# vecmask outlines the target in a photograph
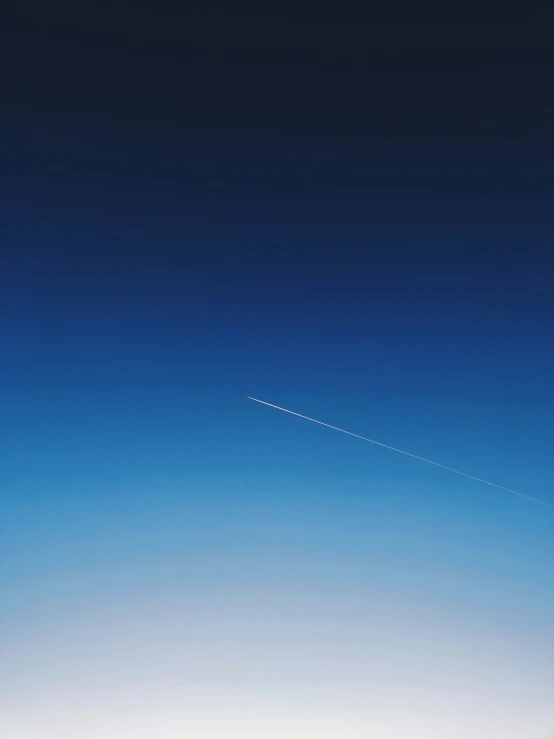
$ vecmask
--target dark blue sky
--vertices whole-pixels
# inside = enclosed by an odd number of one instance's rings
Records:
[[[552,111],[545,92],[552,72],[544,34],[546,10],[488,10],[444,15],[391,11],[339,18],[277,12],[267,18],[251,11],[221,16],[190,10],[173,17],[55,5],[47,11],[25,2],[3,31],[9,62],[3,73],[0,192],[2,344],[2,576],[7,597],[0,621],[17,681],[8,699],[58,738],[81,734],[43,712],[35,696],[45,690],[81,705],[89,678],[120,686],[115,661],[89,664],[76,631],[130,664],[121,638],[134,614],[153,607],[158,619],[210,610],[213,599],[242,623],[254,618],[268,643],[285,639],[256,669],[227,651],[237,641],[255,655],[255,638],[238,631],[215,638],[207,626],[187,652],[211,643],[215,662],[199,657],[185,676],[175,667],[185,638],[180,632],[166,655],[167,628],[145,627],[134,644],[152,643],[160,661],[148,695],[157,707],[165,680],[225,684],[331,681],[330,704],[342,705],[338,683],[369,679],[344,634],[310,643],[329,611],[367,650],[379,628],[393,629],[382,660],[425,675],[431,695],[446,680],[483,695],[477,674],[499,689],[490,699],[489,729],[475,717],[471,735],[542,736],[541,706],[521,697],[517,723],[490,706],[508,703],[511,687],[495,674],[512,674],[539,695],[550,674],[545,655],[552,653],[551,509],[246,401],[252,395],[552,503],[553,385],[552,307]],[[512,657],[499,656],[487,638],[493,633],[512,647]],[[272,619],[296,623],[294,636],[275,635]],[[32,738],[33,727],[13,717],[13,732]],[[479,655],[479,670],[461,665],[461,652]],[[411,652],[427,630],[431,633],[424,657]],[[289,654],[292,673],[280,672],[279,654]],[[174,735],[213,736],[189,731],[183,718]],[[52,664],[53,682],[32,675]],[[135,674],[147,675],[149,658],[142,656]],[[448,731],[458,726],[453,708]]]
[[[405,426],[443,438],[445,419],[457,430],[449,451],[471,441],[494,461],[508,436],[512,444],[527,441],[518,454],[545,453],[551,438],[551,218],[548,212],[548,148],[535,142],[434,144],[415,140],[355,142],[345,137],[310,140],[229,138],[212,142],[207,135],[119,128],[39,119],[11,126],[3,204],[7,266],[3,293],[8,311],[6,366],[15,427],[33,428],[22,407],[48,425],[89,412],[107,428],[123,424],[130,409],[135,434],[138,409],[153,419],[168,412],[177,433],[184,404],[192,402],[199,420],[222,413],[226,402],[239,403],[239,426],[246,412],[242,396],[250,393],[279,403],[294,399],[301,412],[323,409],[331,423],[367,404],[376,404],[387,442],[402,436]],[[531,463],[515,488],[540,484]]]

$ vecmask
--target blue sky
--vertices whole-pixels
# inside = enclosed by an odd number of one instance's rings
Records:
[[[4,293],[9,310],[4,336],[2,559],[4,670],[9,736],[31,737],[34,719],[58,737],[81,731],[91,705],[112,717],[96,731],[117,736],[122,707],[109,708],[99,686],[133,705],[132,731],[139,732],[137,700],[148,715],[172,715],[167,701],[190,707],[169,721],[168,736],[187,730],[200,737],[218,735],[202,705],[235,707],[225,724],[240,733],[251,729],[237,706],[274,705],[286,731],[318,732],[353,721],[352,737],[371,724],[398,736],[420,716],[420,737],[436,726],[454,738],[460,711],[473,735],[545,736],[552,649],[552,509],[250,402],[250,394],[551,502],[552,397],[547,232],[527,210],[508,223],[470,199],[464,223],[432,209],[413,215],[407,203],[376,215],[344,206],[300,214],[290,204],[258,210],[250,201],[189,215],[176,206],[138,204],[107,215],[86,177],[74,177],[77,195],[53,191],[51,208],[19,194],[8,220],[12,263]],[[498,707],[508,702],[518,706],[515,718]],[[425,156],[420,162],[422,183],[428,182]],[[449,167],[429,151],[432,167]],[[70,199],[83,198],[77,216]],[[256,189],[244,174],[243,190]]]
[[[2,363],[0,567],[0,669],[7,739],[234,737],[458,739],[545,739],[552,730],[553,509],[249,401],[253,396],[553,503],[552,227],[548,197],[552,151],[537,120],[491,132],[470,105],[458,121],[452,100],[440,116],[425,96],[411,101],[408,127],[390,131],[385,117],[398,112],[391,101],[373,102],[384,117],[372,131],[357,130],[349,107],[349,131],[314,100],[302,109],[295,86],[278,122],[248,124],[250,107],[234,103],[223,122],[193,118],[185,125],[163,95],[179,80],[175,70],[157,100],[150,85],[107,100],[117,116],[100,106],[94,73],[68,69],[49,105],[33,87],[2,125],[7,150],[2,178]],[[89,74],[90,103],[67,92],[80,74]],[[116,54],[114,79],[139,64]],[[153,78],[167,68],[144,56]],[[142,89],[151,118],[136,111]],[[453,79],[459,92],[472,75]],[[500,91],[495,112],[506,113]]]

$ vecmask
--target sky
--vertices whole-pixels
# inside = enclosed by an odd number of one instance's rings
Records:
[[[554,735],[554,509],[250,401],[249,395],[554,504],[553,484],[552,111],[545,92],[552,72],[542,7],[416,13],[405,8],[336,16],[323,5],[319,13],[191,8],[162,15],[154,10],[24,3],[3,28],[0,205],[1,404],[0,425],[0,726],[5,739],[212,739],[216,737],[316,739],[552,739]]]

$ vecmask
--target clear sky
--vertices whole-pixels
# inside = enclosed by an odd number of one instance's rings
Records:
[[[553,503],[552,221],[549,207],[551,148],[521,77],[516,90],[530,117],[515,111],[511,128],[501,81],[494,109],[486,95],[457,112],[438,72],[422,87],[390,69],[382,80],[402,84],[411,118],[390,132],[398,110],[391,100],[379,101],[339,120],[329,110],[352,106],[361,73],[321,108],[316,71],[299,83],[292,71],[289,107],[276,122],[262,95],[259,119],[235,99],[204,110],[173,107],[168,90],[179,87],[179,74],[168,60],[112,53],[114,88],[95,57],[60,35],[56,52],[43,57],[56,83],[44,95],[34,76],[5,117],[1,212],[2,361],[0,567],[0,678],[2,735],[9,739],[277,738],[312,739],[549,739],[553,731],[554,652],[553,509],[254,403],[248,394]],[[257,85],[242,67],[239,96]],[[458,95],[473,79],[471,69],[455,80]],[[316,96],[301,107],[301,83]],[[435,89],[447,95],[443,109],[432,101]],[[210,67],[198,82],[213,84]]]

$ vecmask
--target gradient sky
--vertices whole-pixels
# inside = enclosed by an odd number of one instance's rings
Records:
[[[236,15],[214,25],[199,11],[173,20],[56,7],[47,12],[28,2],[2,33],[11,62],[3,79],[0,300],[2,307],[0,586],[0,725],[5,739],[212,739],[216,737],[315,739],[551,739],[554,735],[554,517],[551,509],[251,402],[249,394],[554,504],[552,292],[552,120],[542,93],[549,75],[540,16],[488,15],[428,19],[387,15],[338,21],[327,15],[312,29],[309,17]],[[273,31],[264,49],[259,33]]]

